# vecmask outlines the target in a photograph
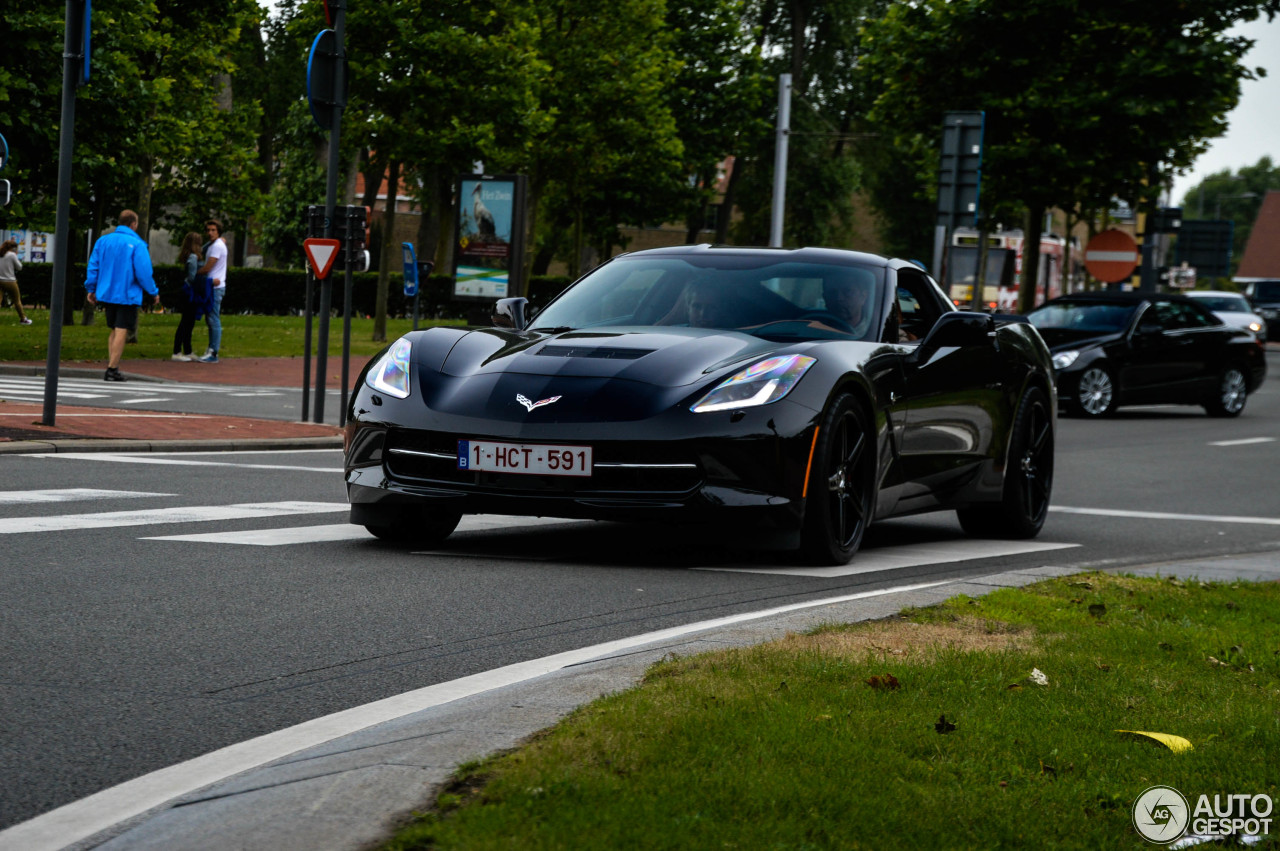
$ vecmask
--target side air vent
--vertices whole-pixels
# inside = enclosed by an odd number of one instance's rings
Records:
[[[590,347],[581,347],[558,345],[547,345],[538,350],[534,354],[541,356],[573,358],[592,358],[634,360],[649,354],[654,350],[631,349],[626,348]]]

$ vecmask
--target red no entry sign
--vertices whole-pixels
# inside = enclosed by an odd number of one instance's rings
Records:
[[[1135,240],[1128,233],[1115,229],[1109,229],[1098,234],[1091,239],[1085,248],[1085,266],[1089,273],[1098,280],[1107,283],[1117,283],[1131,277],[1139,262],[1139,252]]]

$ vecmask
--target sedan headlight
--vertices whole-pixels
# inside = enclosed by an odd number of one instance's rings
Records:
[[[1261,331],[1263,327],[1261,323],[1256,321],[1253,321],[1248,324],[1247,329],[1253,332],[1257,333]]]
[[[1056,353],[1052,359],[1053,365],[1056,370],[1060,370],[1068,368],[1078,359],[1080,352],[1075,350]]]
[[[401,338],[394,343],[370,368],[366,376],[366,383],[369,387],[400,399],[407,398],[410,394],[410,366],[411,344],[407,339]]]
[[[776,401],[786,396],[810,367],[816,362],[816,358],[800,355],[788,355],[770,358],[756,363],[719,384],[690,408],[693,412],[703,413],[765,405]]]

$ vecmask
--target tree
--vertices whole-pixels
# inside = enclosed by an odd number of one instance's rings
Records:
[[[1153,207],[1165,174],[1188,168],[1210,139],[1222,133],[1226,115],[1239,99],[1239,81],[1256,75],[1241,62],[1251,40],[1225,35],[1232,24],[1280,9],[1280,1],[1213,0],[1171,5],[1160,0],[1139,0],[1123,4],[1101,0],[924,0],[896,5],[864,33],[869,84],[876,93],[870,117],[883,133],[920,155],[929,150],[918,139],[939,138],[943,114],[949,110],[982,109],[987,117],[982,190],[988,222],[1007,220],[1018,207],[1025,211],[1027,245],[1038,245],[1045,209],[1105,208],[1112,196]],[[1023,311],[1033,303],[1038,263],[1026,263],[1020,303]],[[918,174],[936,168],[936,149],[913,166]],[[924,200],[936,196],[936,186],[921,185],[916,194]],[[892,179],[882,170],[874,180]]]
[[[1229,219],[1234,222],[1233,237],[1232,271],[1238,266],[1264,197],[1268,191],[1280,190],[1280,167],[1274,166],[1272,158],[1264,156],[1255,165],[1242,167],[1234,173],[1228,169],[1211,174],[1190,190],[1182,200],[1183,218],[1188,220],[1205,219]]]
[[[773,192],[777,78],[781,73],[791,73],[793,87],[785,217],[784,244],[839,245],[847,241],[846,230],[852,219],[852,197],[860,183],[860,171],[853,144],[862,97],[858,70],[862,49],[858,39],[859,27],[882,10],[884,0],[841,0],[837,2],[750,0],[750,16],[762,55],[770,58],[764,71],[770,83],[756,106],[756,114],[767,117],[770,126],[742,139],[743,145],[736,153],[734,197],[743,216],[734,229],[734,241],[751,244],[767,243]]]

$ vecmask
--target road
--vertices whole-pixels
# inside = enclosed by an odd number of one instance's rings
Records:
[[[7,456],[0,519],[7,557],[0,581],[0,649],[7,664],[0,700],[3,717],[0,828],[136,776],[257,735],[398,693],[531,658],[709,618],[914,581],[981,575],[1024,566],[1118,567],[1187,558],[1280,549],[1280,496],[1273,483],[1280,426],[1280,379],[1273,377],[1237,420],[1214,420],[1191,408],[1137,409],[1101,422],[1060,419],[1054,510],[1040,538],[1017,544],[969,541],[950,513],[893,521],[873,526],[863,552],[845,569],[816,572],[796,567],[780,554],[736,551],[696,528],[663,532],[618,524],[473,518],[440,551],[420,552],[390,547],[347,525],[338,452]]]

